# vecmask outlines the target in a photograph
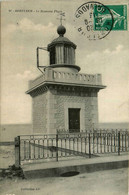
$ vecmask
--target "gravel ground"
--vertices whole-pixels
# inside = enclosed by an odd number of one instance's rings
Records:
[[[119,169],[104,171],[100,171],[92,173],[85,173],[70,177],[53,177],[49,178],[49,177],[37,179],[33,179],[29,180],[25,179],[23,180],[19,178],[7,179],[2,179],[0,182],[0,194],[3,195],[11,194],[20,195],[41,195],[85,195],[83,194],[90,195],[127,195],[128,193],[128,169],[126,168],[121,168],[123,169]]]

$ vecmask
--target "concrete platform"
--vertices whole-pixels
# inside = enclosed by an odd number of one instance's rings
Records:
[[[52,177],[57,177],[64,173],[74,171],[81,173],[83,173],[88,172],[86,173],[103,170],[108,170],[121,168],[128,167],[129,157],[127,152],[126,154],[118,155],[101,157],[91,158],[89,159],[85,158],[69,159],[63,159],[65,160],[60,159],[58,162],[54,161],[50,161],[30,164],[25,165],[22,165],[22,168],[24,172],[26,178],[33,178]]]

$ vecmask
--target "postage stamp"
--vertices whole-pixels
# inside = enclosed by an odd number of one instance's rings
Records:
[[[80,34],[86,36],[90,40],[94,40],[101,39],[105,37],[113,30],[127,30],[127,5],[104,5],[101,3],[95,1],[91,1],[83,4],[76,10],[75,14],[75,18],[74,23],[75,21],[75,27]]]
[[[127,30],[127,5],[106,5],[110,10],[113,16],[113,25],[112,30]],[[107,10],[104,10],[100,11],[99,7],[95,5],[94,8],[94,30],[105,30],[105,28],[106,28],[111,25],[111,19],[110,15]]]
[[[127,30],[127,5],[108,5],[108,7],[111,11],[112,12],[114,21],[112,30]]]

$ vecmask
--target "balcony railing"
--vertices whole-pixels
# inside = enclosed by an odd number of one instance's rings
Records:
[[[102,85],[102,83],[101,74],[89,74],[73,73],[67,72],[57,71],[50,69],[46,69],[44,73],[39,77],[32,81],[30,81],[29,86],[30,89],[39,85],[40,85],[45,82],[51,82],[51,81],[55,82],[64,83],[62,82],[67,83],[77,84],[88,85]]]
[[[56,161],[60,160],[64,157],[81,156],[81,157],[90,158],[100,156],[104,156],[104,155],[112,153],[120,155],[120,154],[125,152],[126,154],[129,150],[129,131],[115,131],[109,132],[105,131],[97,131],[93,132],[87,131],[80,133],[63,133],[40,135],[22,135],[15,138],[15,164],[17,168],[19,166],[22,161],[23,163],[30,162],[35,162],[40,160],[51,159],[56,159]]]

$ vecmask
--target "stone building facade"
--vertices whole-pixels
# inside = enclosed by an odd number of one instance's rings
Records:
[[[98,94],[99,90],[105,88],[102,84],[101,75],[99,74],[92,75],[88,74],[83,74],[79,73],[80,67],[75,64],[75,53],[76,45],[64,36],[66,29],[61,24],[57,30],[59,37],[49,44],[47,49],[50,54],[50,66],[46,67],[42,75],[34,80],[29,82],[29,89],[26,93],[31,95],[32,99],[33,119],[33,133],[55,133],[59,130],[66,130],[70,132],[78,132],[87,130],[91,130],[95,127],[97,127],[98,121]]]

